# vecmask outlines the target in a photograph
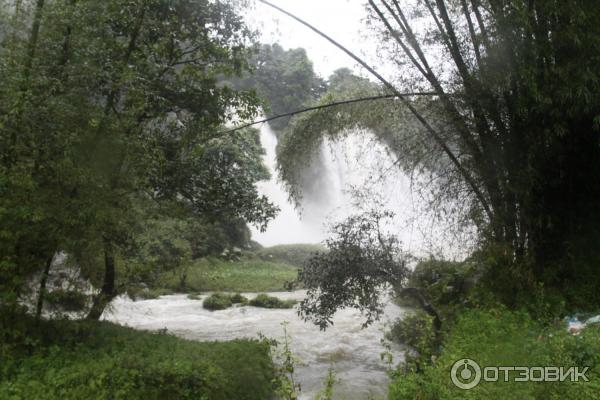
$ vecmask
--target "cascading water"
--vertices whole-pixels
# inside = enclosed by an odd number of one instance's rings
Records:
[[[353,213],[372,207],[382,207],[395,213],[394,228],[406,245],[411,246],[411,230],[407,229],[409,217],[414,214],[409,179],[394,166],[394,161],[384,146],[377,142],[373,136],[365,132],[354,132],[337,141],[324,140],[315,164],[305,167],[310,180],[308,188],[301,188],[303,192],[301,210],[296,209],[290,202],[283,186],[278,180],[276,168],[276,154],[277,138],[269,126],[265,124],[261,129],[261,141],[265,149],[264,161],[271,173],[271,180],[259,183],[258,189],[281,209],[280,213],[269,225],[265,233],[253,228],[253,239],[266,246],[287,243],[320,243],[327,235],[327,224],[336,222]],[[356,189],[368,194],[357,201],[352,192]]]
[[[261,140],[265,150],[264,160],[271,173],[271,180],[259,183],[258,190],[282,209],[277,217],[270,223],[265,233],[251,227],[253,239],[265,246],[280,244],[321,242],[327,237],[329,224],[337,222],[354,213],[373,209],[392,211],[395,216],[385,227],[400,238],[404,252],[424,258],[430,255],[441,256],[448,259],[462,259],[468,252],[474,236],[473,227],[463,226],[462,230],[456,230],[455,222],[436,219],[428,210],[427,200],[413,195],[411,180],[398,166],[398,162],[386,147],[371,132],[358,130],[349,133],[336,141],[324,140],[316,161],[305,167],[305,184],[301,187],[302,195],[300,211],[292,205],[282,184],[278,180],[276,168],[276,154],[277,138],[268,125],[264,124],[261,129]],[[415,179],[423,178],[415,175]]]

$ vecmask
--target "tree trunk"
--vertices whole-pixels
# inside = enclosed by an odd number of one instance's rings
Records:
[[[41,278],[39,291],[35,317],[36,323],[38,323],[41,317],[46,287],[47,281],[52,263],[54,256],[55,255],[51,255],[46,262],[44,271]]]
[[[86,319],[95,320],[99,320],[105,308],[116,295],[115,286],[115,263],[114,250],[111,240],[104,238],[104,245],[105,272],[103,285],[99,294],[94,299],[92,307]]]

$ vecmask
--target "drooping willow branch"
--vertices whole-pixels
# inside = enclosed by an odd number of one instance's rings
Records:
[[[486,197],[478,185],[476,181],[462,164],[443,138],[441,136],[401,92],[400,93],[394,85],[386,79],[365,61],[354,53],[320,30],[309,23],[289,12],[265,0],[257,0],[260,2],[286,15],[307,27],[328,41],[341,50],[366,69],[369,73],[375,77],[393,94],[404,104],[424,127],[428,133],[441,148],[450,160],[470,188],[484,210],[490,221],[494,220],[494,215]]]
[[[219,132],[222,134],[226,134],[255,125],[286,117],[297,115],[303,113],[339,106],[357,103],[384,99],[397,98],[398,94],[385,94],[387,95],[382,95],[358,98],[329,103],[300,109],[289,112],[288,113],[280,114],[267,118],[247,123],[225,131]],[[434,92],[409,92],[401,94],[404,96],[435,96],[438,94]]]

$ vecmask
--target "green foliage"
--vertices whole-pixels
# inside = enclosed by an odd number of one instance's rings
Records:
[[[488,399],[492,398],[513,399],[595,399],[599,390],[600,366],[600,330],[593,327],[587,328],[578,337],[568,334],[563,323],[552,326],[544,326],[534,320],[525,312],[512,312],[505,309],[486,310],[468,310],[459,316],[456,323],[448,334],[441,354],[433,363],[424,366],[420,372],[408,371],[396,378],[390,387],[390,399],[396,400],[405,399],[441,400],[448,399]],[[591,382],[588,382],[482,382],[472,390],[457,389],[450,380],[450,370],[454,362],[464,358],[474,359],[481,366],[570,366],[590,367],[587,375]]]
[[[395,342],[409,347],[411,352],[406,353],[404,369],[416,370],[421,365],[426,364],[431,362],[431,356],[437,353],[436,342],[436,336],[434,331],[432,317],[421,311],[405,315],[393,324],[391,330],[387,334],[388,338]]]
[[[273,366],[267,347],[260,342],[244,340],[205,343],[183,340],[170,335],[141,332],[107,323],[71,322],[44,322],[39,331],[30,333],[32,340],[40,340],[35,347],[28,349],[15,348],[3,355],[3,364],[0,370],[0,399],[58,400],[67,399],[201,399],[228,400],[232,399],[263,400],[272,397]]]
[[[327,376],[325,380],[325,386],[321,392],[317,396],[314,400],[333,400],[334,392],[334,386],[337,381],[336,379],[335,372],[333,368],[329,368],[328,371]]]
[[[257,114],[258,100],[253,93],[236,91],[223,83],[223,78],[237,76],[249,68],[247,61],[253,34],[244,25],[240,2],[215,2],[203,0],[100,1],[39,1],[13,15],[13,8],[24,2],[14,0],[0,9],[0,19],[11,21],[0,43],[0,216],[0,255],[2,307],[7,309],[14,305],[27,277],[43,267],[45,259],[61,249],[76,256],[96,286],[103,286],[102,298],[112,299],[126,284],[117,285],[113,276],[125,269],[133,270],[134,282],[156,278],[158,268],[172,269],[195,255],[204,255],[213,250],[187,238],[192,220],[224,233],[222,237],[243,242],[247,222],[263,226],[277,211],[257,190],[254,182],[267,178],[257,131],[250,129],[227,135],[218,134],[233,115],[247,119]],[[125,259],[131,264],[113,273],[115,262]],[[205,229],[204,237],[211,237],[211,229]],[[173,209],[184,211],[174,216]],[[106,263],[86,262],[100,259]]]
[[[244,296],[239,293],[234,293],[236,294],[231,295],[230,299],[233,304],[239,304],[244,305],[248,303],[248,299]]]
[[[282,300],[276,297],[272,296],[262,293],[260,293],[254,298],[250,300],[248,304],[255,307],[274,309],[286,309],[293,308],[296,303],[296,300],[290,299],[286,300]]]
[[[295,366],[299,361],[290,348],[291,339],[287,330],[288,321],[281,322],[284,334],[282,342],[272,339],[263,338],[263,342],[269,347],[271,357],[274,362],[275,372],[273,382],[274,389],[278,397],[284,400],[297,400],[301,392],[301,385],[296,381],[295,370]]]
[[[148,289],[150,288],[131,288],[126,292],[132,300],[145,300],[156,299],[162,296],[174,294],[174,291],[170,289],[164,288]]]
[[[64,311],[80,311],[86,308],[90,297],[76,290],[70,290],[56,289],[45,293],[44,300],[52,306],[50,307],[59,308]]]
[[[233,305],[232,297],[230,295],[222,293],[214,293],[209,296],[203,301],[203,308],[213,311],[227,309]]]
[[[263,261],[252,257],[244,257],[236,261],[229,261],[214,257],[210,257],[203,259],[197,260],[188,266],[184,266],[186,270],[185,291],[220,291],[243,292],[279,291],[285,289],[286,283],[295,281],[298,275],[297,268],[284,263]],[[177,290],[181,290],[179,270],[172,273],[164,273],[159,279],[157,285]]]
[[[482,272],[475,261],[455,262],[431,259],[418,262],[414,269],[409,275],[406,286],[422,289],[428,301],[432,303],[438,312],[442,313],[445,318],[450,319],[453,313],[462,306],[469,305],[473,302],[473,295],[472,290],[477,284]],[[401,304],[414,307],[418,305],[413,298],[401,294],[398,300]]]
[[[306,319],[312,321],[322,329],[326,329],[332,322],[332,317],[338,309],[348,307],[359,309],[366,317],[365,326],[375,321],[383,311],[382,288],[389,285],[398,290],[403,284],[408,272],[397,237],[384,231],[384,223],[392,214],[386,211],[369,211],[351,216],[332,227],[332,236],[326,242],[328,251],[315,254],[306,264],[299,274],[299,281],[306,285],[308,291],[300,306],[300,313]]]
[[[278,44],[269,45],[265,44],[258,49],[256,55],[249,61],[254,69],[253,74],[234,82],[234,86],[245,89],[255,89],[258,94],[267,101],[266,116],[270,117],[301,109],[315,99],[323,91],[324,85],[323,81],[315,74],[311,60],[307,56],[306,51],[301,48],[285,50]],[[270,125],[277,131],[283,130],[289,123],[290,117],[271,121]]]
[[[201,298],[201,294],[199,293],[189,293],[187,296],[188,299],[193,300],[200,300]]]

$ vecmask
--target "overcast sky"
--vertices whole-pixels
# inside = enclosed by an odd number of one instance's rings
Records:
[[[306,48],[309,58],[313,61],[316,71],[322,76],[326,78],[335,70],[342,67],[354,68],[357,72],[362,72],[351,58],[321,37],[296,21],[261,3],[257,2],[254,10],[248,17],[249,24],[262,32],[261,42],[266,43],[279,42],[285,49],[300,47]],[[271,0],[272,3],[290,12],[312,24],[332,37],[348,48],[361,54],[367,47],[363,39],[364,27],[362,20],[365,15],[364,0]]]

